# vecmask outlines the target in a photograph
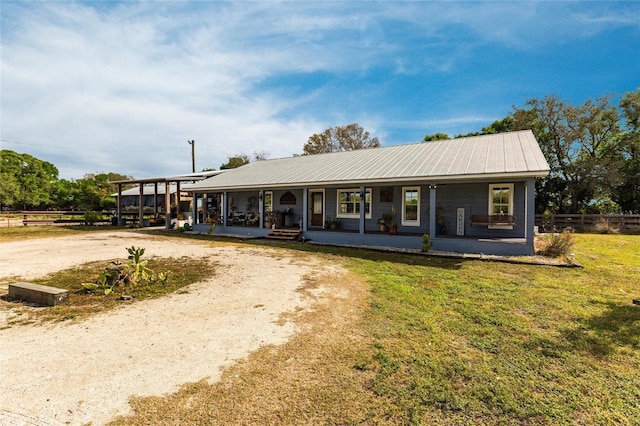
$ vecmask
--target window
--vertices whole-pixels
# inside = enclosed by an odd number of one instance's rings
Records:
[[[402,213],[401,224],[404,226],[420,226],[420,187],[403,187],[402,191],[403,195],[402,202]]]
[[[361,195],[359,189],[341,189],[337,191],[337,212],[336,216],[339,218],[360,218],[360,205]],[[369,219],[371,218],[371,190],[369,187],[365,192],[365,217]]]
[[[498,215],[502,214],[507,215],[513,215],[513,184],[491,184],[489,187],[489,202],[488,211],[489,215]],[[499,225],[501,226],[490,226],[491,229],[512,229],[512,226]]]

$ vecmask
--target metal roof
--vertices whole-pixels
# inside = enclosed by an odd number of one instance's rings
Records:
[[[149,184],[143,184],[143,195],[154,195],[154,193],[158,195],[164,195],[166,191],[166,187],[164,183],[158,183],[157,188],[157,193],[155,185],[153,183]],[[139,185],[132,188],[127,189],[122,191],[122,196],[139,196],[140,191]],[[170,187],[170,194],[176,193],[177,189],[177,184],[171,182]],[[115,193],[111,195],[117,197],[119,193]],[[182,190],[181,186],[181,192],[187,192]]]
[[[116,184],[149,184],[154,183],[177,182],[191,182],[200,180],[226,172],[228,170],[216,170],[212,171],[205,171],[167,177],[144,178],[140,179],[131,179],[112,181],[109,183]]]
[[[471,179],[485,179],[539,177],[549,174],[549,166],[532,132],[522,131],[384,147],[325,154],[292,157],[254,162],[193,184],[184,185],[184,189],[190,191],[209,191],[277,187],[316,186],[331,184],[363,184],[399,182],[440,182]]]

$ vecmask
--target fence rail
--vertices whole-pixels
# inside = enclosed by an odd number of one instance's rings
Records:
[[[75,211],[21,211],[22,219],[21,224],[25,226],[30,225],[60,225],[83,224],[105,224],[112,223],[112,212]]]
[[[640,232],[640,214],[557,214],[545,215],[537,214],[535,217],[535,224],[538,228],[540,232],[551,232],[569,229],[580,232]]]

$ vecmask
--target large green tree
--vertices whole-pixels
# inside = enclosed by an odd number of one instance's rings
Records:
[[[640,87],[637,91],[625,93],[621,100],[620,104],[621,114],[624,119],[625,125],[620,137],[623,161],[622,172],[622,183],[617,189],[617,195],[615,200],[620,206],[623,211],[640,213]]]
[[[338,126],[327,129],[321,133],[310,136],[303,148],[303,155],[307,155],[354,150],[368,148],[379,147],[381,145],[377,137],[371,137],[368,131],[365,130],[356,123],[353,123],[345,126]]]
[[[38,159],[28,154],[22,154],[9,150],[0,150],[0,204],[2,208],[23,209],[45,208],[50,207],[52,190],[58,178],[58,170],[53,164]]]
[[[83,178],[76,181],[72,184],[73,207],[80,210],[88,210],[103,211],[115,208],[115,198],[111,195],[117,192],[117,185],[110,183],[114,181],[132,179],[131,177],[111,172],[109,173],[86,174]]]
[[[619,115],[617,109],[611,104],[609,95],[593,100],[588,100],[578,106],[568,104],[558,96],[551,95],[540,99],[531,99],[526,102],[527,108],[514,110],[510,118],[509,130],[532,129],[539,142],[551,169],[550,177],[540,181],[537,186],[537,192],[540,196],[537,200],[537,207],[559,213],[578,213],[596,209],[595,204],[603,200],[611,200],[620,181],[620,170]]]
[[[229,157],[227,163],[221,165],[220,168],[221,170],[237,168],[247,164],[251,161],[248,155],[244,154],[238,154],[233,156]]]

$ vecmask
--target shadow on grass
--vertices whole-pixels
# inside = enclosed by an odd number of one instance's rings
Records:
[[[640,307],[633,305],[623,305],[612,302],[603,303],[607,308],[602,314],[578,320],[575,327],[565,329],[560,331],[560,341],[543,338],[530,342],[530,347],[541,349],[546,356],[562,357],[562,352],[582,352],[597,357],[607,356],[624,347],[634,350],[640,349]]]

